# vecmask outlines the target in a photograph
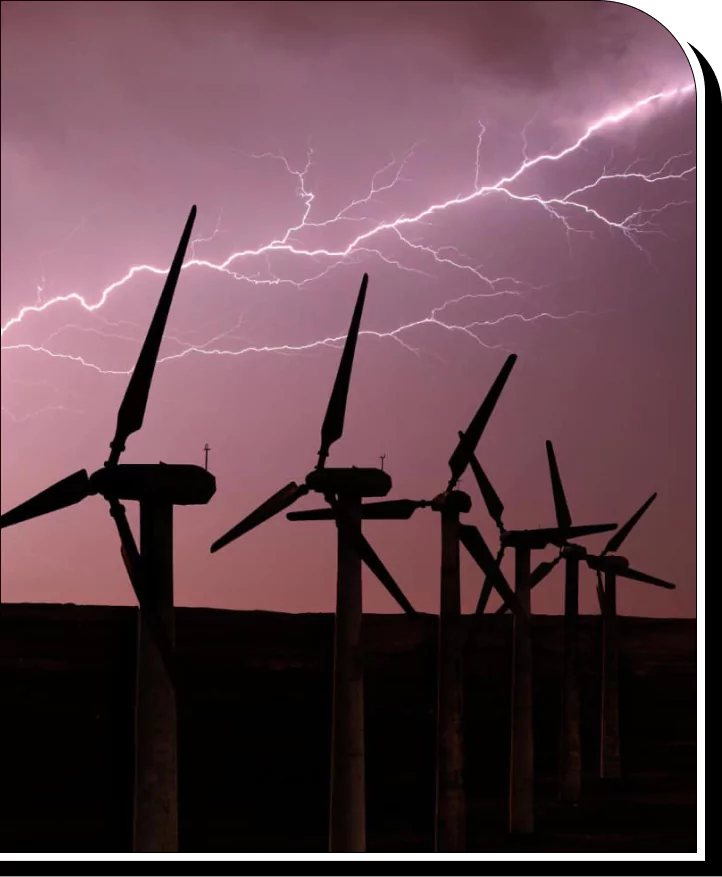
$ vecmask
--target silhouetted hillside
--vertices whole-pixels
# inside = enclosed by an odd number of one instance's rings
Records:
[[[327,842],[332,616],[178,609],[177,630],[180,671],[179,712],[181,846],[184,851],[325,851]],[[134,608],[4,604],[0,664],[3,715],[2,844],[3,851],[121,851],[130,849],[135,625]],[[609,784],[598,781],[600,660],[600,618],[582,618],[582,733],[585,777],[582,805],[570,811],[556,804],[562,629],[559,617],[535,618],[535,701],[538,834],[532,848],[549,850],[694,851],[696,842],[696,621],[621,618],[622,643],[620,697],[623,781]],[[368,850],[372,851],[431,850],[433,840],[436,617],[365,616],[367,801]],[[509,617],[470,618],[466,665],[465,724],[469,851],[506,849],[511,633]]]

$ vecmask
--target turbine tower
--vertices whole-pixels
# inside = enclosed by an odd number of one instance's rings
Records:
[[[630,568],[627,559],[615,554],[657,496],[655,492],[611,538],[599,556],[586,558],[587,565],[596,572],[597,580],[597,591],[602,618],[602,670],[600,776],[605,779],[616,779],[621,776],[618,679],[619,665],[619,632],[616,599],[617,577],[621,577],[667,589],[674,589],[673,584]]]
[[[331,770],[329,852],[364,852],[366,847],[365,812],[363,669],[361,634],[362,612],[362,561],[376,576],[408,615],[415,611],[361,531],[362,498],[386,496],[391,488],[391,478],[381,469],[361,468],[325,468],[331,445],[342,436],[352,368],[368,281],[365,273],[361,286],[321,431],[321,444],[315,469],[307,475],[303,484],[291,482],[276,493],[213,544],[210,551],[215,552],[287,508],[311,491],[319,492],[329,505],[329,514],[336,522],[338,543],[337,599],[334,630],[333,709],[331,744]]]
[[[560,555],[565,565],[564,616],[564,643],[562,701],[562,716],[560,746],[560,768],[559,787],[560,797],[563,802],[576,805],[581,797],[582,765],[580,722],[580,675],[579,652],[579,563],[587,557],[586,548],[568,541],[561,549]],[[559,527],[569,529],[573,524],[552,443],[547,440],[546,447],[556,519]]]

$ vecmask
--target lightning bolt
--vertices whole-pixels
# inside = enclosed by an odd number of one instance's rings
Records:
[[[373,258],[403,271],[433,276],[420,265],[471,275],[480,286],[479,292],[448,300],[423,317],[383,331],[365,331],[361,334],[381,340],[392,340],[411,353],[421,352],[405,338],[422,326],[462,335],[487,348],[479,332],[507,321],[567,320],[592,314],[586,310],[560,314],[544,312],[528,315],[509,313],[495,319],[458,323],[440,316],[463,300],[517,297],[542,288],[519,278],[489,276],[483,267],[451,245],[430,245],[416,237],[441,214],[457,212],[470,203],[498,197],[533,210],[541,210],[564,231],[570,246],[574,234],[594,237],[596,227],[621,236],[649,259],[644,243],[646,236],[665,233],[658,220],[664,212],[693,201],[683,199],[667,201],[659,207],[639,207],[615,218],[590,200],[607,186],[632,182],[647,187],[689,182],[696,168],[690,162],[691,152],[673,156],[646,174],[637,169],[639,159],[620,172],[606,167],[591,181],[551,198],[522,188],[531,170],[561,163],[582,150],[594,138],[641,115],[649,106],[669,104],[694,90],[692,85],[652,94],[590,123],[579,137],[557,151],[543,152],[530,159],[526,125],[522,132],[522,160],[511,173],[483,186],[481,155],[486,126],[480,122],[475,151],[473,187],[469,191],[430,205],[412,214],[378,221],[368,214],[381,195],[413,182],[404,174],[415,153],[418,143],[399,159],[393,158],[375,173],[365,194],[346,203],[337,213],[325,219],[312,217],[315,195],[307,182],[315,154],[309,146],[304,167],[294,167],[283,155],[270,152],[249,155],[254,160],[279,162],[295,183],[295,195],[302,204],[300,219],[277,237],[256,248],[239,250],[216,262],[198,257],[197,248],[221,236],[221,213],[210,236],[194,238],[184,270],[215,272],[255,286],[289,285],[301,290],[341,266]],[[78,354],[51,349],[48,344],[72,333],[93,333],[136,344],[142,334],[124,334],[98,314],[111,297],[142,274],[164,276],[168,269],[145,264],[132,266],[91,301],[75,291],[42,300],[44,274],[34,303],[23,307],[0,328],[3,339],[46,311],[71,304],[96,317],[103,328],[70,323],[59,327],[41,343],[2,343],[2,353],[25,351],[32,354],[71,362],[105,375],[125,375],[129,371],[108,369]],[[158,362],[168,362],[190,356],[238,356],[264,353],[298,355],[325,346],[338,346],[345,337],[329,337],[294,346],[286,344],[229,348],[217,342],[242,339],[234,335],[241,323],[240,317],[235,325],[200,344],[185,342],[177,334],[165,338],[181,349],[163,355]],[[343,246],[311,246],[303,241],[314,235],[328,235],[331,231],[347,235]],[[290,256],[299,273],[294,276],[276,274],[271,257],[280,254]],[[263,266],[253,272],[244,271],[243,263],[259,264]]]
[[[16,424],[21,424],[34,419],[43,414],[53,412],[59,412],[84,415],[85,411],[78,408],[72,408],[56,402],[59,390],[47,381],[32,381],[4,378],[4,384],[21,386],[26,393],[29,388],[48,388],[54,397],[53,404],[48,404],[22,415],[4,404],[0,407],[0,413],[6,418]]]

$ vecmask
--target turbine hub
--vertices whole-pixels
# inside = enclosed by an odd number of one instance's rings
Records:
[[[467,513],[471,510],[472,504],[470,496],[465,492],[457,490],[438,494],[431,502],[431,509],[441,512],[445,510],[459,514]]]

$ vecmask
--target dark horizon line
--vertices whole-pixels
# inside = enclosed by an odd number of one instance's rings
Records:
[[[258,609],[239,609],[211,606],[193,606],[174,604],[174,610],[184,610],[241,613],[261,613],[269,615],[302,616],[310,615],[335,617],[335,611],[299,611],[295,612],[278,610]],[[14,601],[0,600],[0,606],[27,607],[69,607],[83,609],[131,609],[138,612],[137,603],[117,604],[58,602]],[[665,616],[627,615],[617,613],[619,618],[631,618],[654,621],[698,621],[697,615]],[[364,616],[409,618],[402,610],[390,612],[363,612]],[[512,615],[496,616],[495,612],[478,614],[471,612],[462,614],[462,618],[485,618],[500,617],[511,621]],[[564,613],[532,612],[532,618],[555,618],[564,619]],[[439,618],[439,613],[416,611],[416,616],[423,618]],[[599,612],[585,613],[579,612],[579,618],[602,618]]]

